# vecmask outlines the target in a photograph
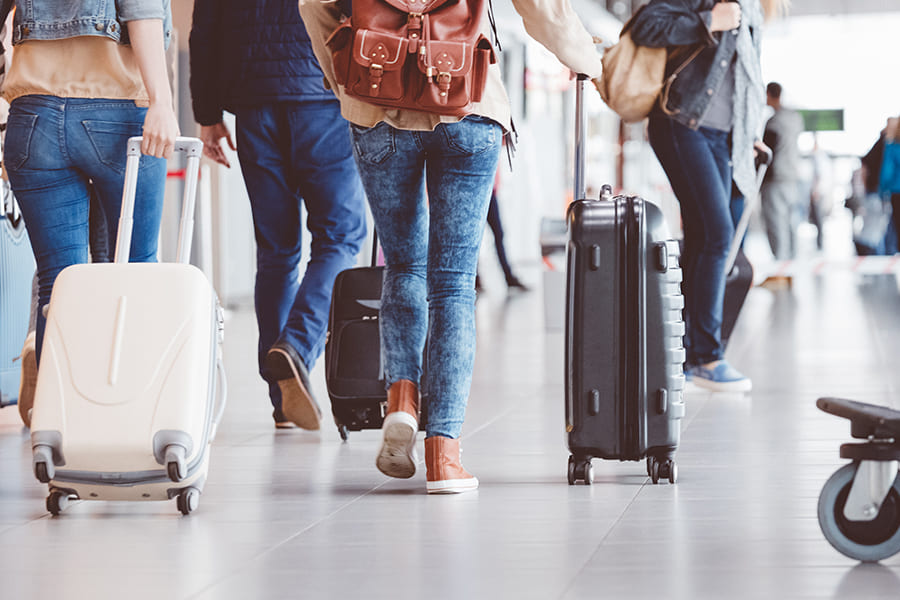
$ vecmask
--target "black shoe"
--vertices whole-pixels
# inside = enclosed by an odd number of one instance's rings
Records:
[[[508,288],[513,289],[518,289],[522,291],[529,291],[529,288],[514,276],[509,276],[506,281]]]
[[[284,417],[301,428],[309,430],[320,430],[322,413],[311,391],[308,372],[302,360],[296,350],[286,342],[276,342],[267,353],[265,363],[267,374],[267,379],[278,384],[282,394],[282,409]]]

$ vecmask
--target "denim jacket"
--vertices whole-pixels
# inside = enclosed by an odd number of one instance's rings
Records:
[[[80,36],[104,36],[124,44],[128,43],[126,23],[133,20],[162,19],[166,48],[171,40],[172,22],[170,0],[43,0],[37,1],[3,0],[1,15],[4,19],[14,4],[17,8],[14,21],[12,40],[14,45],[29,40],[50,40],[65,39]]]
[[[636,44],[652,47],[685,46],[694,48],[703,44],[703,49],[677,76],[669,92],[666,108],[676,113],[671,118],[692,129],[696,130],[712,99],[712,90],[716,90],[728,71],[737,50],[736,40],[737,30],[714,35],[710,30],[712,8],[717,0],[653,0],[640,11],[631,29],[631,37]],[[677,55],[667,65],[667,76],[685,60]],[[759,32],[752,32],[757,51],[759,47]]]

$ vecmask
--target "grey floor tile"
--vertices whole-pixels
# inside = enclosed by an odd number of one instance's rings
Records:
[[[685,392],[687,411],[678,455],[679,483],[651,485],[643,462],[594,461],[595,485],[567,486],[563,392],[563,334],[544,331],[540,291],[508,297],[488,292],[477,301],[478,349],[469,409],[462,442],[464,463],[483,483],[477,493],[451,497],[427,497],[423,462],[410,480],[391,480],[374,469],[379,432],[352,432],[348,443],[342,443],[331,421],[321,361],[312,372],[312,388],[326,412],[321,432],[274,431],[264,385],[256,375],[254,318],[248,308],[229,311],[226,340],[229,405],[212,452],[210,476],[195,514],[180,518],[173,503],[76,502],[57,519],[44,511],[45,489],[31,473],[30,439],[14,408],[0,409],[0,596],[4,599],[105,598],[241,599],[314,598],[667,599],[895,599],[900,597],[900,554],[877,565],[861,565],[833,551],[820,532],[815,510],[822,484],[841,464],[839,445],[850,440],[848,422],[818,411],[816,397],[836,394],[900,408],[898,287],[893,277],[859,277],[828,273],[798,279],[788,292],[752,289],[727,355],[755,381],[752,395],[713,394],[692,386]]]

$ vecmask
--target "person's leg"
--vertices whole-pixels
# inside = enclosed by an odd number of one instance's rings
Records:
[[[771,250],[776,260],[789,260],[792,256],[793,206],[792,204],[794,183],[777,181],[764,184],[762,188],[762,213]]]
[[[723,377],[740,379],[742,388],[750,382],[722,361],[721,328],[725,281],[725,261],[735,231],[730,212],[731,182],[728,134],[703,128],[696,132],[669,119],[656,117],[650,120],[650,141],[680,203],[685,231],[685,266],[683,288],[689,344],[687,362],[690,366],[717,364],[721,361],[729,371]]]
[[[476,345],[474,280],[492,184],[501,146],[502,128],[496,123],[483,117],[469,117],[457,123],[440,125],[428,136],[427,181],[430,217],[427,287],[428,291],[427,394],[429,398],[426,444],[427,492],[432,493],[455,493],[476,489],[479,481],[461,466],[459,454],[459,439],[471,385]]]
[[[493,120],[477,117],[470,117],[458,123],[439,125],[429,138],[426,166],[430,218],[428,264],[428,319],[429,325],[426,392],[430,399],[426,437],[441,436],[458,439],[464,418],[474,364],[475,345],[474,282],[480,245],[503,131]]]
[[[38,288],[38,301],[35,312],[36,360],[39,364],[46,321],[42,309],[48,304],[53,284],[58,274],[67,266],[88,262],[88,209],[89,197],[87,177],[72,165],[65,154],[65,136],[61,133],[65,118],[63,104],[58,98],[39,96],[27,96],[15,100],[11,106],[7,129],[4,161],[12,188],[21,207],[37,266]]]
[[[277,424],[287,422],[288,418],[282,413],[282,393],[279,385],[270,375],[266,366],[266,355],[278,338],[299,289],[299,265],[302,247],[299,194],[288,183],[290,135],[276,105],[240,109],[236,115],[236,139],[239,162],[250,200],[257,250],[257,269],[255,281],[255,309],[259,334],[257,350],[259,373],[268,383],[270,400],[274,410],[273,416]],[[318,416],[312,413],[312,422],[303,424],[318,428]]]
[[[421,132],[398,130],[383,122],[371,128],[351,126],[355,155],[385,259],[385,268],[379,320],[382,359],[388,397],[388,408],[382,429],[382,444],[376,457],[376,467],[391,477],[411,477],[416,471],[415,437],[418,427],[418,404],[423,352],[428,324],[426,284],[429,215],[425,195],[424,177],[425,155]]]
[[[354,266],[366,234],[365,195],[353,155],[348,124],[341,116],[339,102],[333,101],[295,104],[288,114],[291,136],[292,188],[299,188],[307,213],[307,227],[311,236],[309,260],[279,338],[295,347],[310,369],[324,350],[334,280],[339,272]]]

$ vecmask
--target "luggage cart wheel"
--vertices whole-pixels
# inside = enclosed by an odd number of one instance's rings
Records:
[[[347,442],[349,435],[349,430],[346,425],[340,424],[342,425],[338,425],[338,431],[342,441]]]
[[[670,459],[663,461],[655,460],[654,463],[657,470],[657,474],[655,479],[653,479],[653,483],[657,483],[661,479],[668,479],[669,482],[674,484],[677,478],[677,466],[674,460]],[[651,472],[651,478],[653,478],[653,474]]]
[[[650,477],[653,484],[658,484],[660,478],[661,464],[658,460],[654,460],[651,466],[651,470]]]
[[[573,486],[576,482],[575,471],[575,460],[574,456],[570,455],[568,461],[567,476],[568,484]]]
[[[179,510],[183,515],[187,515],[196,509],[199,504],[200,491],[195,488],[189,487],[182,490],[177,496],[176,503]]]
[[[68,493],[57,490],[51,491],[46,500],[46,508],[52,515],[57,516],[68,506]]]
[[[900,478],[895,478],[877,514],[872,520],[864,521],[851,520],[846,517],[844,510],[859,464],[855,462],[841,467],[827,480],[819,496],[818,509],[818,521],[825,537],[834,548],[848,557],[865,562],[876,562],[900,552]]]
[[[647,456],[646,460],[647,476],[652,478],[653,468],[654,465],[657,461],[656,457],[652,456]]]

